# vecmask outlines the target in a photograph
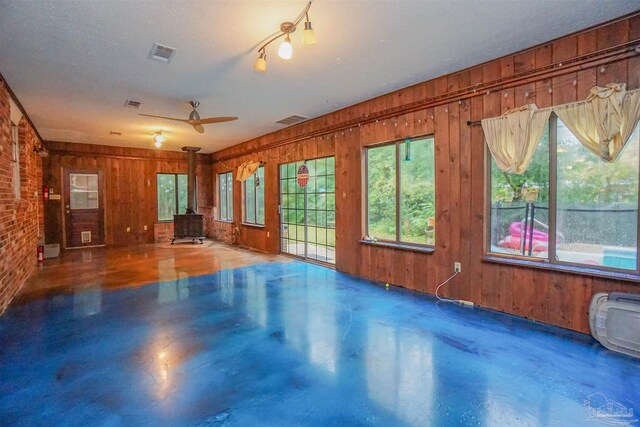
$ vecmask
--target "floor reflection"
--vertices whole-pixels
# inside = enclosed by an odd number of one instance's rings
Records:
[[[367,346],[366,357],[368,395],[386,409],[399,415],[403,421],[413,425],[417,425],[431,418],[434,395],[433,386],[433,379],[432,346],[431,342],[411,331],[404,331],[395,325],[384,324],[375,319],[369,319],[367,327]]]
[[[187,299],[189,298],[189,277],[187,273],[176,268],[174,258],[170,258],[168,259],[162,259],[158,261],[159,281],[158,288],[158,303],[162,304],[175,301]]]
[[[105,291],[103,276],[79,283],[74,292],[44,297],[10,307],[0,322],[0,425],[273,425],[556,426],[586,425],[591,413],[583,403],[596,392],[638,414],[640,398],[640,371],[637,360],[615,355],[594,344],[588,337],[483,310],[436,303],[427,297],[384,288],[322,267],[301,262],[269,262],[236,268],[233,263],[218,259],[215,274],[193,276],[183,269],[183,264],[169,258],[156,260],[159,283]]]

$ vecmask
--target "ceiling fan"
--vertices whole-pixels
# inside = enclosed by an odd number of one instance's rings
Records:
[[[190,101],[189,103],[193,109],[189,116],[189,119],[182,119],[141,113],[138,115],[144,116],[164,119],[182,122],[191,125],[196,131],[200,133],[204,133],[204,124],[218,123],[236,120],[239,118],[237,117],[213,117],[201,119],[199,114],[196,109],[201,104],[197,101]]]

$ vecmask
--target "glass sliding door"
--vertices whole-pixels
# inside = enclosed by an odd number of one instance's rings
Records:
[[[309,171],[309,178],[306,187],[300,187],[297,178],[297,170],[304,162],[296,162],[280,165],[280,205],[281,251],[298,257],[334,264],[335,260],[335,161],[334,156],[306,161],[306,165]]]

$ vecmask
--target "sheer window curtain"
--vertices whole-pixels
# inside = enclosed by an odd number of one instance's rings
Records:
[[[625,84],[612,83],[602,87],[593,87],[586,101],[554,107],[554,111],[562,121],[583,145],[587,149],[606,162],[614,162],[621,152],[632,134],[640,118],[640,90],[626,91]]]
[[[551,109],[538,110],[535,104],[530,104],[519,108],[507,111],[503,116],[487,119],[481,121],[487,145],[498,167],[503,171],[508,173],[521,174],[526,171],[541,138],[551,113]]]

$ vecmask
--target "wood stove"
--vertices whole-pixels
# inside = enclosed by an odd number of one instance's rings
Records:
[[[187,208],[185,214],[174,214],[174,237],[171,243],[172,244],[178,239],[192,239],[193,243],[198,242],[202,244],[204,239],[204,216],[195,212],[196,201],[197,195],[195,190],[196,186],[196,153],[201,149],[198,147],[183,147],[182,150],[188,153],[188,169],[187,192]]]
[[[204,238],[204,229],[203,225],[204,219],[202,214],[176,214],[174,217],[174,236],[172,243],[177,239],[192,239],[194,242],[199,241],[202,245]]]

